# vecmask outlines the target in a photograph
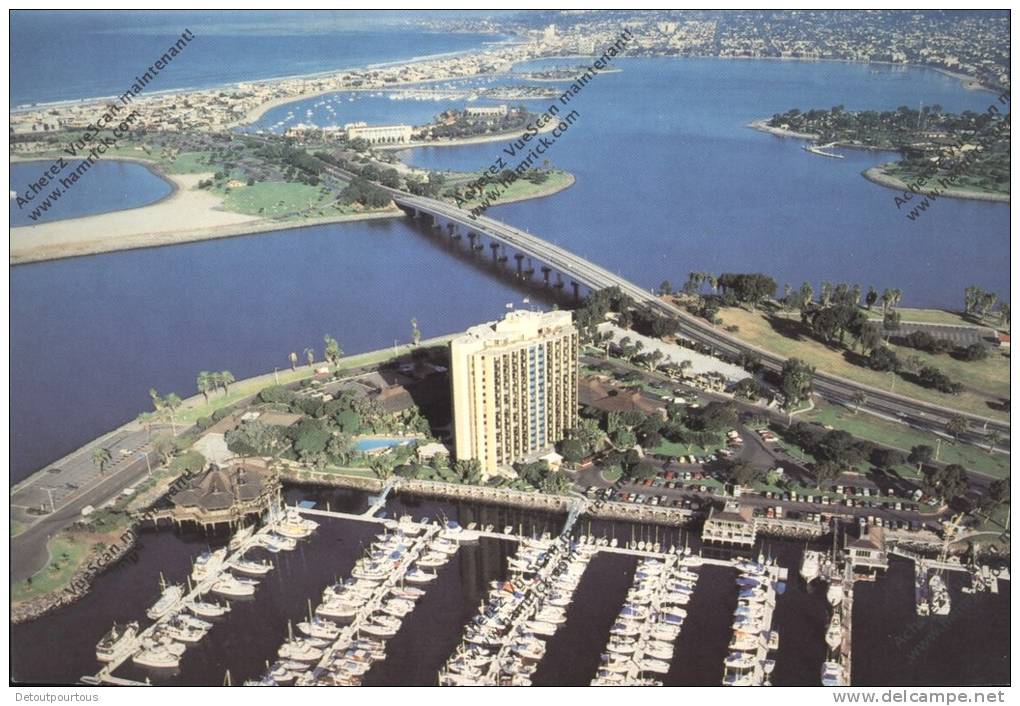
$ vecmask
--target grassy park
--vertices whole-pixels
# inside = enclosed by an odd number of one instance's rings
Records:
[[[987,402],[1009,397],[1009,358],[993,354],[983,361],[961,362],[948,355],[935,356],[910,348],[890,346],[901,358],[916,355],[927,364],[934,365],[965,386],[964,391],[956,395],[949,395],[911,382],[894,373],[876,371],[850,362],[844,351],[829,347],[814,339],[798,333],[800,319],[777,317],[771,318],[762,310],[751,311],[738,307],[725,307],[718,312],[724,326],[737,326],[735,335],[760,347],[784,357],[796,357],[820,370],[860,383],[920,400],[987,417],[1008,420],[1008,413],[989,407]],[[789,334],[776,327],[785,327],[789,323]]]

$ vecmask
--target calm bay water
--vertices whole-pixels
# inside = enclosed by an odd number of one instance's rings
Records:
[[[866,182],[858,172],[891,156],[847,149],[843,161],[806,154],[797,143],[746,129],[746,122],[791,108],[843,104],[848,109],[939,103],[951,110],[984,110],[992,94],[964,91],[957,81],[932,71],[835,63],[644,59],[621,61],[623,72],[598,76],[572,104],[581,116],[548,152],[551,162],[577,175],[575,186],[550,198],[492,208],[491,215],[540,234],[650,288],[667,279],[682,281],[688,271],[765,271],[782,283],[849,281],[903,289],[905,305],[959,307],[964,287],[977,283],[1009,300],[1009,206],[942,199],[917,222],[910,222],[893,205],[894,192]],[[332,333],[349,354],[408,340],[411,317],[417,317],[426,336],[453,332],[502,314],[505,303],[523,295],[506,282],[459,262],[400,219],[377,223],[357,223],[14,267],[11,271],[12,363],[12,483],[133,416],[148,407],[148,388],[192,395],[197,371],[230,369],[238,378],[286,365],[287,353],[309,346],[321,351],[322,335]],[[384,96],[359,96],[356,101],[331,100],[335,119],[317,97],[267,114],[266,125],[313,110],[314,120],[382,119],[422,122],[456,102],[394,101]],[[483,169],[502,154],[503,144],[421,149],[405,156],[413,163],[434,168]],[[88,176],[100,194],[117,194],[125,188],[114,167]],[[541,111],[549,101],[532,102]]]
[[[961,581],[951,576],[950,585],[954,607],[951,616],[927,618],[923,631],[913,629],[912,568],[907,561],[894,560],[889,572],[873,584],[857,583],[854,619],[854,683],[861,685],[904,685],[1003,684],[1009,680],[1008,592],[968,596],[960,593]],[[347,574],[379,526],[368,523],[322,519],[318,532],[292,553],[265,556],[278,565],[262,582],[253,600],[232,602],[233,610],[200,644],[188,650],[177,675],[150,675],[156,682],[219,685],[228,669],[234,684],[260,675],[286,635],[288,621],[297,622],[318,602],[323,586]],[[97,670],[93,646],[114,621],[145,620],[143,611],[157,599],[160,571],[171,581],[183,581],[192,559],[207,547],[221,547],[227,536],[166,530],[143,532],[137,562],[125,562],[98,578],[92,591],[81,601],[33,622],[12,628],[12,677],[23,682],[68,683]],[[489,581],[506,578],[506,557],[514,552],[514,543],[488,539],[461,548],[387,646],[387,660],[373,668],[365,683],[377,685],[429,685],[460,640],[463,628],[487,593]],[[534,677],[535,684],[580,685],[589,683],[633,576],[635,558],[601,554],[590,563],[568,612],[568,621],[548,643],[547,655]],[[778,599],[773,626],[781,636],[773,680],[776,685],[816,685],[825,649],[826,606],[822,586],[805,587],[797,574],[802,543],[767,542],[760,548],[791,570],[786,590]],[[736,597],[733,569],[703,566],[670,670],[663,680],[666,685],[717,685],[721,679]],[[564,517],[483,505],[435,501],[397,494],[387,505],[389,515],[456,519],[462,524],[514,525],[527,533],[558,532]],[[337,510],[359,512],[367,506],[366,496],[358,492],[292,489],[287,500],[309,499]],[[612,530],[623,540],[631,533],[650,538],[663,530],[620,523]],[[142,680],[148,673],[128,664],[117,674]],[[609,525],[593,522],[590,532],[609,535]],[[576,530],[590,530],[583,517]],[[687,537],[696,552],[698,540]]]
[[[39,201],[49,194],[54,186],[47,188],[26,205],[19,207],[15,199],[9,199],[10,225],[15,226],[29,225],[145,206],[164,198],[172,192],[173,185],[139,163],[117,160],[102,160],[97,162],[69,188],[62,189],[63,193],[53,207],[42,213],[34,221],[30,216]],[[43,172],[51,166],[52,162],[13,163],[9,170],[11,188],[24,196],[29,190],[28,186],[38,180]]]

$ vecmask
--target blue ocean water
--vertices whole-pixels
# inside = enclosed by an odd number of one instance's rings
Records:
[[[144,206],[170,195],[173,185],[139,163],[109,159],[95,162],[90,169],[66,188],[57,183],[50,183],[35,194],[32,199],[20,206],[15,198],[9,199],[10,226],[29,225]],[[9,171],[11,188],[24,198],[52,162],[11,163]],[[60,189],[62,195],[44,211],[38,211],[39,204],[55,189]],[[71,169],[66,169],[57,176],[66,178]]]
[[[10,27],[12,68],[10,90],[11,106],[114,95],[119,95],[188,28],[195,38],[167,69],[161,71],[147,90],[158,91],[188,88],[203,88],[237,82],[321,72],[472,49],[502,37],[467,33],[427,32],[414,25],[424,13],[415,11],[384,12],[316,11],[271,12],[173,11],[22,11],[11,12]],[[432,18],[468,14],[463,12],[429,13]]]

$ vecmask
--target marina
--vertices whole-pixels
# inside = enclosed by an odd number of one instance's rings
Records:
[[[177,669],[152,669],[125,659],[117,670],[107,669],[105,683],[222,683],[228,671],[234,684],[262,680],[280,658],[277,651],[290,635],[310,637],[298,626],[312,616],[343,629],[353,616],[323,614],[323,588],[350,580],[358,561],[381,533],[409,532],[418,525],[465,538],[443,567],[415,567],[436,578],[418,585],[404,579],[402,597],[415,603],[392,638],[361,634],[359,648],[383,653],[360,678],[367,685],[432,685],[462,644],[464,630],[488,599],[494,583],[514,580],[510,564],[522,542],[556,538],[566,524],[567,514],[529,512],[500,505],[433,500],[401,492],[390,495],[377,516],[364,516],[374,499],[368,493],[338,489],[291,488],[284,493],[292,514],[316,521],[320,527],[293,550],[272,554],[258,545],[262,530],[252,528],[217,537],[194,530],[147,530],[141,534],[139,560],[98,577],[95,590],[79,603],[15,630],[32,649],[46,650],[51,635],[62,635],[67,619],[82,625],[68,645],[69,662],[23,661],[34,653],[29,649],[16,662],[17,672],[40,679],[76,680],[95,666],[97,644],[116,620],[121,631],[129,619],[146,626],[145,611],[155,603],[160,572],[170,581],[184,582],[199,555],[226,547],[228,564],[242,545],[251,547],[244,558],[258,562],[268,558],[275,567],[260,580],[254,596],[244,599],[207,595],[200,599],[185,596],[182,602],[212,613],[195,615],[215,626],[204,637],[188,646]],[[570,542],[595,548],[564,616],[551,636],[538,635],[547,647],[530,678],[534,684],[589,684],[598,672],[604,652],[641,562],[647,557],[664,563],[677,555],[684,564],[701,556],[701,565],[683,568],[699,576],[675,647],[668,674],[649,673],[667,685],[718,685],[722,682],[737,604],[737,562],[750,556],[700,546],[694,533],[662,527],[595,520],[582,514],[571,527]],[[960,594],[968,582],[964,572],[946,573],[955,611],[947,618],[916,618],[913,605],[913,562],[893,555],[887,576],[855,584],[853,609],[854,679],[909,684],[914,669],[937,681],[938,673],[925,658],[910,663],[906,672],[875,672],[891,663],[901,644],[920,655],[943,648],[970,630],[1009,593]],[[755,548],[788,572],[786,592],[777,596],[771,628],[783,634],[782,648],[768,657],[777,663],[770,679],[776,685],[817,684],[829,649],[825,639],[831,616],[823,580],[805,584],[798,576],[804,543],[768,539]],[[994,679],[1000,664],[1001,627],[984,621],[984,652],[963,657],[977,678]],[[959,609],[975,619],[956,621],[924,642],[914,620],[952,620]],[[118,593],[113,582],[130,588],[130,595]],[[829,553],[824,546],[809,545],[808,549]]]

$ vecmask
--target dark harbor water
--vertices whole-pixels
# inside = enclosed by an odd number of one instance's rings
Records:
[[[16,199],[9,199],[9,219],[12,227],[36,224],[145,206],[165,198],[174,188],[172,184],[139,163],[119,160],[100,160],[70,187],[65,189],[54,207],[42,212],[33,220],[30,216],[44,197],[60,184],[53,184],[20,208]],[[35,161],[10,164],[9,173],[11,189],[24,196],[28,191],[28,187],[39,179],[43,172],[51,166],[51,161]]]
[[[1001,594],[964,595],[957,577],[949,579],[954,613],[943,618],[926,618],[918,630],[913,609],[912,566],[895,559],[889,572],[873,584],[857,583],[853,632],[855,685],[915,685],[1001,684],[1009,682],[1008,583]],[[189,649],[177,674],[154,674],[127,664],[116,672],[121,676],[177,684],[222,684],[228,669],[234,684],[259,676],[287,634],[287,622],[299,622],[329,582],[346,577],[365,545],[381,527],[372,523],[321,519],[320,528],[293,552],[267,555],[276,565],[250,601],[232,601],[232,611],[196,646]],[[157,600],[160,572],[170,581],[183,581],[193,558],[206,548],[224,545],[227,536],[163,530],[143,533],[136,562],[126,561],[98,578],[93,591],[81,601],[28,624],[12,627],[12,675],[17,682],[69,683],[98,670],[94,645],[114,621],[145,620],[145,609]],[[487,592],[489,582],[507,577],[506,558],[514,552],[514,542],[485,539],[461,547],[387,645],[387,659],[371,669],[366,685],[429,685],[460,640],[462,630]],[[632,582],[635,558],[601,553],[589,565],[568,612],[568,621],[548,643],[548,651],[533,679],[535,684],[587,684],[594,674],[612,623]],[[757,548],[791,570],[786,590],[778,599],[773,626],[781,638],[773,680],[776,685],[816,685],[825,648],[826,607],[823,589],[804,587],[798,572],[802,543],[768,541]],[[717,685],[721,679],[736,599],[735,570],[707,565],[698,570],[700,575],[670,670],[663,680],[666,685]],[[386,506],[387,515],[437,518],[523,528],[525,532],[557,532],[564,517],[493,506],[447,502],[397,495]],[[302,489],[290,489],[287,502],[307,499],[339,511],[358,512],[367,506],[362,492]],[[617,537],[664,537],[662,528],[615,524]],[[608,525],[581,519],[575,530],[608,535]],[[672,530],[673,536],[699,550],[693,537]]]
[[[538,233],[650,288],[667,278],[678,283],[690,271],[763,271],[784,283],[849,281],[903,289],[903,305],[960,307],[964,287],[976,284],[1009,299],[1009,205],[942,199],[915,224],[895,209],[893,192],[865,181],[858,172],[890,156],[846,149],[842,161],[807,154],[794,142],[746,129],[746,122],[794,107],[888,108],[937,102],[949,109],[983,111],[994,95],[962,90],[958,81],[932,71],[835,63],[643,59],[622,61],[623,72],[601,75],[573,102],[581,116],[549,152],[550,161],[578,176],[574,187],[548,198],[493,208],[489,214]],[[287,354],[311,346],[321,355],[323,333],[335,336],[348,354],[387,346],[410,337],[410,318],[417,317],[425,336],[451,333],[503,314],[505,303],[526,296],[507,281],[465,264],[423,237],[404,220],[291,230],[272,234],[20,266],[11,269],[12,483],[148,408],[148,389],[193,395],[197,371],[228,369],[240,378],[287,365]],[[419,122],[464,101],[396,101],[384,96],[364,96],[336,110],[338,118]],[[502,143],[414,151],[408,158],[412,163],[438,168],[483,169],[502,154]],[[313,109],[315,120],[327,120],[323,97],[275,109],[266,120]],[[540,111],[548,101],[530,103]]]

